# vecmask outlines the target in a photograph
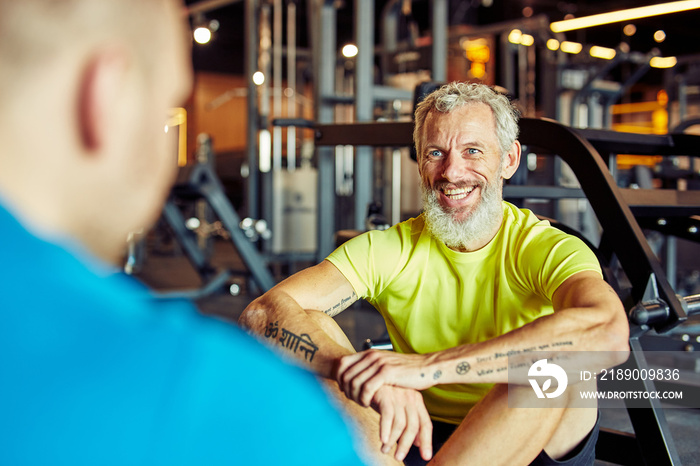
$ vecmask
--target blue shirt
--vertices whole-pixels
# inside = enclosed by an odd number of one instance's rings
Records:
[[[188,301],[156,299],[146,288],[125,274],[116,274],[76,247],[51,244],[32,235],[0,205],[0,465],[136,465],[167,464],[236,465],[267,464],[304,465],[360,464],[344,421],[331,405],[314,377],[304,370],[283,363],[267,349],[234,326],[200,315]]]

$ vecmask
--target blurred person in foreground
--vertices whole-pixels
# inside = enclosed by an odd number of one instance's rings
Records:
[[[152,224],[157,218],[176,172],[175,148],[170,146],[163,129],[170,109],[181,104],[190,93],[192,77],[183,5],[171,0],[0,0],[0,314],[0,465],[263,464],[360,464],[349,429],[313,376],[306,371],[280,362],[269,350],[233,326],[200,315],[188,301],[159,299],[136,281],[116,271],[128,233]]]

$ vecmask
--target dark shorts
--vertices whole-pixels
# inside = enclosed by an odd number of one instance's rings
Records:
[[[595,425],[589,433],[569,455],[559,460],[553,460],[543,449],[540,453],[530,464],[532,466],[553,466],[557,465],[572,466],[589,466],[594,464],[595,458],[595,447],[598,437],[600,426],[600,417],[599,415]],[[447,440],[457,427],[456,425],[433,421],[433,451],[437,452]],[[428,463],[421,458],[418,447],[412,446],[404,462],[406,466],[422,466]]]

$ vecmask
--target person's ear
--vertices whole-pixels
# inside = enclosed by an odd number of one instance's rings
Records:
[[[516,140],[511,147],[504,157],[502,171],[502,175],[504,179],[509,179],[513,176],[517,169],[519,165],[521,156],[521,147],[520,142]]]
[[[87,152],[96,152],[103,148],[112,122],[111,114],[113,114],[118,103],[123,89],[127,68],[127,59],[123,51],[116,49],[110,49],[97,52],[88,63],[81,77],[78,98],[78,120],[81,142]]]

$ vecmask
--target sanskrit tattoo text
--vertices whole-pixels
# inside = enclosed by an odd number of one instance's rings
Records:
[[[302,352],[304,353],[304,360],[312,362],[318,348],[314,343],[309,335],[305,333],[298,335],[284,328],[279,328],[278,320],[273,323],[269,323],[264,332],[264,336],[278,341],[279,344],[293,353]],[[276,338],[280,332],[281,329],[281,334],[280,338]]]

